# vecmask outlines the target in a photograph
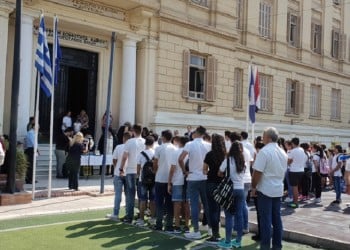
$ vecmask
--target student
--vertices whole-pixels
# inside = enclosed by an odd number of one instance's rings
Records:
[[[336,145],[334,151],[335,155],[333,156],[331,168],[330,172],[330,176],[334,177],[333,178],[334,189],[336,194],[336,199],[331,203],[334,204],[340,204],[342,200],[341,199],[341,183],[342,175],[341,170],[343,161],[339,160],[339,157],[343,151],[341,145]]]
[[[155,186],[151,184],[147,185],[142,183],[143,173],[143,168],[148,160],[152,161],[154,157],[154,152],[153,148],[154,142],[154,138],[151,136],[147,136],[145,139],[145,143],[146,149],[141,152],[138,157],[137,164],[137,172],[138,180],[140,207],[140,216],[135,225],[142,226],[145,224],[144,217],[145,212],[147,203],[149,200],[149,204],[151,213],[151,218],[148,222],[152,225],[155,220]],[[148,158],[143,155],[146,154]]]
[[[174,233],[181,233],[180,222],[180,218],[181,210],[184,209],[185,221],[185,225],[184,229],[188,231],[189,225],[189,204],[186,198],[185,191],[185,181],[183,173],[181,167],[178,162],[178,158],[182,152],[185,145],[189,140],[189,138],[184,136],[180,136],[177,141],[178,149],[174,153],[172,158],[170,171],[168,181],[168,193],[171,194],[172,198],[174,213],[175,225],[174,229]]]
[[[124,151],[125,143],[131,138],[131,134],[129,132],[125,132],[123,135],[123,144],[117,145],[114,150],[113,153],[114,176],[113,182],[114,186],[115,197],[114,198],[114,204],[113,213],[111,214],[107,214],[107,217],[113,220],[118,221],[120,220],[119,216],[121,199],[123,187],[125,192],[126,188],[125,168],[121,168],[121,162]]]

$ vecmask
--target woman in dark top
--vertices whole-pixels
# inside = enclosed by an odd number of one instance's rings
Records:
[[[80,166],[80,162],[81,154],[87,151],[83,144],[84,138],[83,134],[79,131],[78,133],[74,135],[73,139],[70,144],[70,146],[66,160],[66,164],[68,172],[68,183],[69,189],[79,190],[78,189],[78,182]]]
[[[206,241],[214,243],[220,240],[219,230],[220,214],[221,209],[219,204],[214,201],[213,196],[213,192],[220,182],[221,182],[222,178],[218,176],[219,167],[225,158],[226,152],[224,137],[217,134],[212,134],[212,147],[211,151],[206,154],[204,161],[204,165],[203,170],[204,174],[207,174],[207,195],[209,207],[209,214],[210,216],[209,221],[210,223],[208,224],[212,226],[212,231],[213,235]]]

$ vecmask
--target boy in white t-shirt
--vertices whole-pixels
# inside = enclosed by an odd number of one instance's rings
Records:
[[[146,149],[142,151],[139,155],[137,159],[137,168],[138,184],[139,190],[138,194],[140,202],[139,204],[140,206],[140,216],[136,223],[136,225],[140,226],[144,226],[144,216],[146,208],[147,201],[149,201],[149,205],[151,213],[151,218],[149,221],[150,225],[151,224],[155,222],[155,189],[154,185],[152,186],[147,186],[142,184],[142,179],[143,167],[149,158],[151,160],[152,160],[154,156],[154,152],[153,148],[154,142],[154,138],[151,136],[147,136],[145,139],[145,143]],[[148,159],[143,155],[144,152],[147,155]]]
[[[129,132],[125,132],[123,135],[123,144],[117,145],[113,152],[114,177],[113,183],[114,185],[115,196],[114,203],[113,214],[107,214],[107,217],[116,221],[119,221],[119,215],[121,199],[122,192],[123,188],[126,189],[125,170],[125,168],[121,168],[121,161],[124,151],[125,143],[131,138],[131,134]]]
[[[185,180],[183,172],[181,167],[178,161],[179,157],[182,152],[185,145],[189,140],[189,138],[185,136],[181,136],[177,142],[179,148],[174,152],[172,161],[171,162],[171,166],[168,181],[168,193],[172,195],[172,199],[174,210],[174,216],[175,222],[174,233],[181,233],[180,224],[180,215],[183,207],[185,218],[185,223],[184,232],[189,231],[189,204],[186,198]]]

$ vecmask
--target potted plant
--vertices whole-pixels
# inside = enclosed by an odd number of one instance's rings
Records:
[[[17,149],[16,158],[16,189],[20,191],[23,191],[24,189],[23,187],[26,175],[27,168],[28,166],[28,161],[23,151],[24,150]]]

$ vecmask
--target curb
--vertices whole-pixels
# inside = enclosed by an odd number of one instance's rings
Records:
[[[76,191],[74,190],[60,189],[58,190],[52,190],[51,195],[52,198],[62,197],[71,196],[80,196],[85,195],[94,197],[105,196],[109,196],[114,195],[114,190],[105,190],[105,192],[104,193],[100,193],[100,191],[95,189],[93,190],[80,190]],[[35,192],[35,198],[38,199],[44,198],[48,198],[48,190],[43,190]]]

